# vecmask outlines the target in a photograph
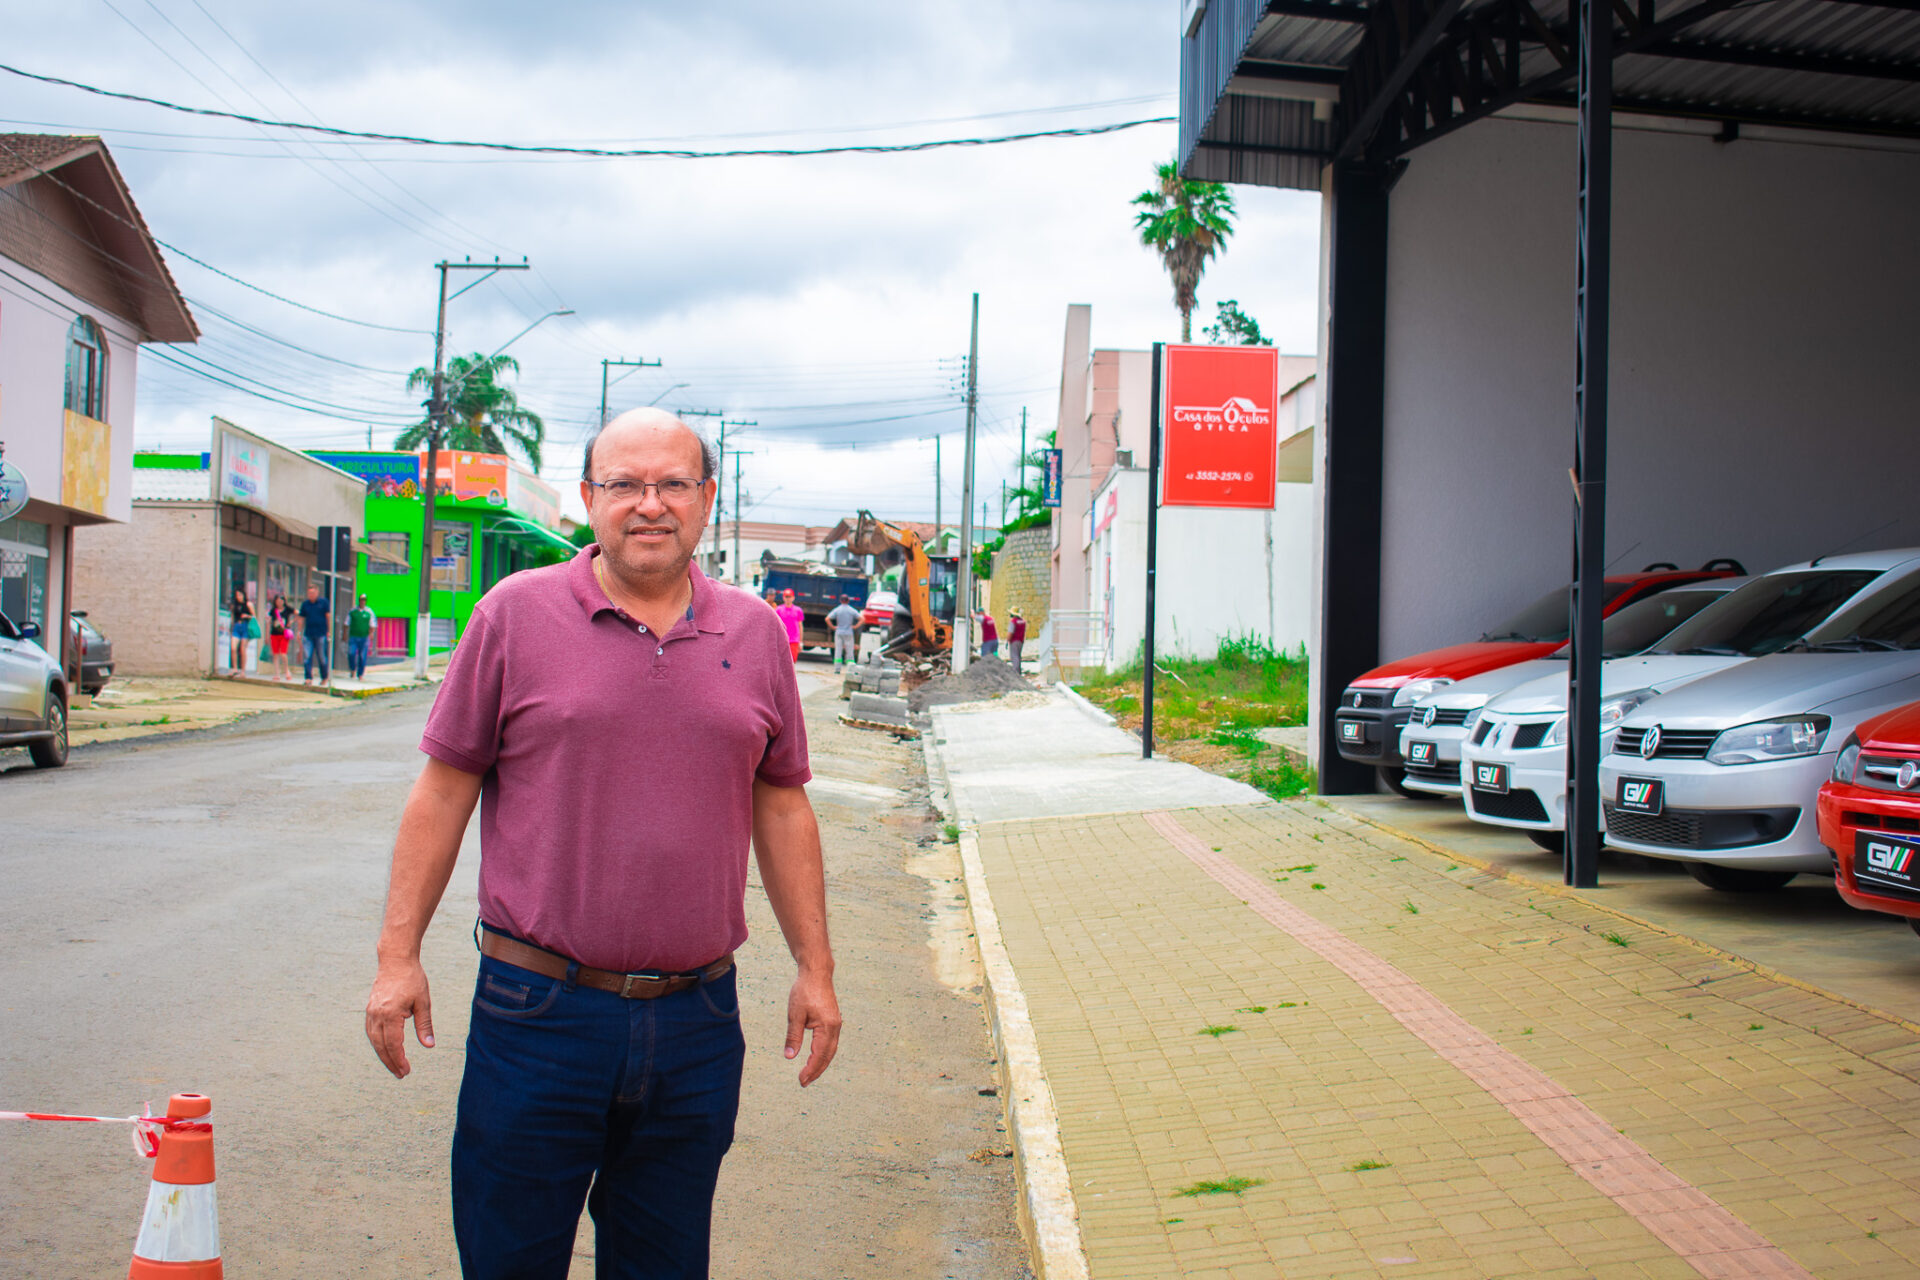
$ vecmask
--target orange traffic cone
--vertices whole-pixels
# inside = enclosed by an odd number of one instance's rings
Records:
[[[171,1097],[159,1141],[147,1203],[130,1265],[129,1280],[220,1280],[223,1274],[218,1235],[212,1125],[200,1119],[210,1113],[210,1099],[199,1094],[176,1094]]]

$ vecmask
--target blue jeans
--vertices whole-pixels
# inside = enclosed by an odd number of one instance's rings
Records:
[[[734,971],[705,985],[651,1000],[630,1000],[481,958],[452,1148],[452,1220],[466,1280],[566,1280],[582,1203],[595,1220],[597,1276],[609,1280],[707,1280],[713,1195],[722,1159],[733,1141],[744,1055]]]
[[[356,679],[364,679],[370,644],[370,636],[349,636],[349,659],[351,676]]]
[[[315,664],[318,663],[320,680],[325,681],[328,677],[328,665],[327,642],[325,637],[303,636],[304,648],[304,657],[303,678],[309,680],[313,678]]]

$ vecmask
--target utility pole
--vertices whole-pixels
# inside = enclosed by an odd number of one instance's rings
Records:
[[[603,428],[608,419],[609,407],[609,388],[608,371],[610,366],[634,368],[661,367],[661,360],[648,360],[602,359],[602,391],[598,423]]]
[[[429,420],[428,455],[422,487],[424,495],[424,524],[421,548],[419,606],[414,639],[415,679],[426,679],[429,658],[434,535],[435,531],[438,451],[447,409],[444,367],[446,307],[449,302],[502,270],[529,270],[529,263],[475,262],[469,259],[458,262],[444,261],[434,264],[440,275],[431,397],[428,403]],[[448,272],[457,270],[477,270],[485,273],[449,296]]]
[[[940,436],[936,434],[934,438],[935,450],[934,468],[935,474],[934,515],[934,540],[939,538],[942,526],[941,513],[941,469]]]
[[[720,422],[718,454],[719,472],[716,481],[716,507],[714,523],[714,540],[716,557],[719,553],[720,529],[724,514],[725,478],[726,458],[730,452],[737,454],[739,450],[729,451],[726,447],[726,430],[728,426],[741,427],[752,427],[758,425],[757,421],[741,420],[731,420],[722,418]],[[735,560],[738,556],[738,523],[739,519],[738,500],[736,494],[735,513]],[[737,583],[737,565],[732,577]]]
[[[1018,461],[1018,476],[1017,487],[1024,489],[1025,485],[1025,472],[1027,464],[1027,408],[1023,406],[1021,412],[1020,451]],[[1003,505],[1003,522],[1004,520],[1004,503]]]
[[[733,531],[733,549],[731,578],[733,585],[739,586],[741,582],[740,564],[741,550],[741,532],[740,528],[741,506],[741,457],[749,451],[734,450],[734,505],[735,515]]]
[[[719,465],[724,469],[725,449],[725,430],[727,423],[722,410],[682,408],[673,411],[676,416],[683,419],[692,416],[720,419],[719,427],[718,458]],[[709,530],[713,540],[710,555],[717,559],[719,548],[719,521],[721,513],[723,484],[716,479],[716,502],[714,514]]]
[[[979,296],[977,292],[972,295],[972,319],[966,386],[966,431],[962,482],[961,521],[957,594],[954,619],[952,671],[956,674],[963,673],[969,662],[972,630],[971,603],[971,553],[973,526],[972,509],[976,435]]]

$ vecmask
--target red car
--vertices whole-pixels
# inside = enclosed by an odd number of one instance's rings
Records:
[[[1834,860],[1836,886],[1844,899],[1854,907],[1901,916],[1920,934],[1920,703],[1914,703],[1861,723],[1837,755],[1832,779],[1821,786],[1817,801],[1818,835]]]
[[[1571,586],[1555,589],[1477,641],[1424,652],[1377,667],[1353,681],[1343,692],[1335,720],[1336,748],[1345,760],[1377,766],[1384,781],[1395,790],[1414,798],[1432,798],[1404,787],[1398,740],[1414,703],[1441,686],[1495,669],[1549,654],[1569,639]],[[1651,565],[1639,573],[1606,577],[1606,615],[1636,600],[1679,585],[1715,577],[1744,576],[1746,570],[1734,559],[1714,559],[1697,571],[1682,571],[1669,564]]]
[[[885,630],[890,627],[897,604],[897,593],[882,591],[873,591],[867,597],[860,621],[861,627]]]

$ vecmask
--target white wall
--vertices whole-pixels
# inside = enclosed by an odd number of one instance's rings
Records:
[[[0,276],[0,441],[6,445],[6,460],[22,468],[34,496],[58,504],[62,494],[64,430],[64,396],[67,338],[76,314],[88,314],[100,327],[108,346],[107,420],[111,428],[111,468],[106,515],[121,522],[131,518],[131,481],[138,346],[127,323],[92,306],[40,275],[10,261],[8,270],[32,282],[38,293],[5,276]]]
[[[1910,500],[1920,455],[1917,319],[1920,306],[1920,155],[1873,149],[1864,139],[1826,147],[1814,136],[1717,144],[1701,133],[1656,132],[1630,125],[1616,130],[1608,557],[1624,570],[1662,559],[1689,566],[1730,554],[1756,572],[1832,549],[1920,544],[1920,508]],[[1381,655],[1387,659],[1474,635],[1569,576],[1571,529],[1575,133],[1566,124],[1489,119],[1421,149],[1391,194]]]
[[[1306,646],[1310,619],[1309,578],[1311,573],[1313,492],[1308,485],[1278,484],[1275,511],[1162,507],[1158,522],[1156,654],[1165,656],[1212,657],[1226,638],[1257,636],[1283,651]],[[1111,572],[1110,662],[1124,664],[1136,656],[1144,640],[1147,475],[1144,467],[1114,472],[1093,503],[1093,511],[1102,511],[1108,489],[1119,489],[1119,513],[1090,549],[1090,608],[1105,609]]]

